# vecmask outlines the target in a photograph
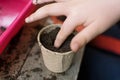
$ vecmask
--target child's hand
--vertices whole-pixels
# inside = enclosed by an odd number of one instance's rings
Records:
[[[56,38],[55,43],[54,42],[55,47],[60,47],[60,46],[64,41],[78,25],[83,25],[85,28],[74,37],[71,42],[71,49],[74,51],[76,51],[87,43],[98,35],[102,33],[112,26],[114,24],[120,19],[120,8],[119,3],[120,5],[120,0],[56,0],[57,3],[53,3],[48,5],[46,5],[39,9],[34,13],[26,19],[26,22],[32,22],[43,18],[49,16],[58,16],[63,15],[67,16],[67,17],[62,26],[61,29],[58,34]],[[54,0],[38,0],[39,5],[40,4],[45,2],[56,1]]]

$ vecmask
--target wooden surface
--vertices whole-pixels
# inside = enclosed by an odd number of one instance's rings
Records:
[[[83,51],[83,49],[78,52],[75,56],[73,60],[72,66],[66,72],[59,74],[53,73],[48,70],[44,65],[41,54],[40,47],[38,46],[37,39],[37,35],[39,31],[43,26],[40,25],[44,25],[45,26],[52,23],[53,22],[48,19],[48,20],[35,22],[30,24],[25,24],[21,30],[11,41],[5,50],[1,56],[0,54],[0,80],[77,80],[78,74],[80,68],[80,64],[82,59]]]

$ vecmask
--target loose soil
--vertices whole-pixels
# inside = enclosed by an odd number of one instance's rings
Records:
[[[48,49],[53,51],[63,53],[64,52],[71,51],[70,46],[71,39],[74,37],[74,34],[71,34],[64,42],[61,46],[60,48],[56,48],[54,47],[54,43],[56,36],[60,29],[58,26],[57,28],[56,28],[50,32],[49,33],[45,32],[44,31],[41,35],[41,39],[40,40],[43,46]]]

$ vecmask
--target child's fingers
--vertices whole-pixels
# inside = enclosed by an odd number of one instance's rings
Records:
[[[51,4],[41,7],[43,8],[40,8],[34,13],[25,19],[26,22],[29,23],[43,18],[49,16],[54,16],[65,15],[66,12],[64,12],[68,10],[64,10],[67,8],[63,7],[65,6],[61,4],[63,3],[53,3],[55,4]]]
[[[70,16],[68,16],[67,19],[66,19],[61,27],[60,31],[58,33],[55,41],[54,44],[55,47],[59,48],[66,39],[74,30],[78,23],[75,19],[74,17]]]
[[[76,52],[77,51],[91,40],[101,33],[102,33],[103,30],[99,28],[101,27],[99,26],[95,23],[93,23],[91,24],[87,27],[86,27],[80,32],[72,39],[71,43],[70,47],[71,46],[72,51]]]

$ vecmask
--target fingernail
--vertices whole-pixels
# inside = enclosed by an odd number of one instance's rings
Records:
[[[26,18],[25,21],[27,23],[31,22],[30,18]]]
[[[60,44],[55,42],[54,45],[54,47],[59,48],[60,46]]]
[[[75,43],[71,46],[72,50],[72,51],[77,52],[79,48],[79,45],[76,43]]]
[[[54,47],[59,48],[60,46],[60,42],[59,44],[58,40],[55,40],[54,45]]]
[[[37,4],[37,0],[33,0],[33,4],[37,5],[35,4]]]
[[[34,5],[39,4],[43,3],[43,1],[39,0],[33,0],[33,4],[36,4]]]

